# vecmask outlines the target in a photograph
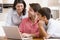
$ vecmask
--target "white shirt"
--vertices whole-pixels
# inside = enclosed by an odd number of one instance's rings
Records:
[[[47,32],[50,36],[51,34],[51,37],[60,37],[60,23],[58,21],[51,19],[50,19],[48,24],[48,28]]]
[[[27,17],[27,15],[22,16],[24,15],[19,16],[16,11],[15,11],[12,9],[11,8],[7,14],[7,18],[6,25],[9,26],[18,26],[23,18]]]

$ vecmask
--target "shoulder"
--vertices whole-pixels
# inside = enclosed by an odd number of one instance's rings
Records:
[[[28,17],[23,19],[22,18],[22,22],[27,22],[29,18]]]
[[[12,14],[16,11],[15,10],[14,11],[11,7],[7,12],[7,14]]]
[[[13,12],[14,11],[11,7],[8,11],[9,12]]]

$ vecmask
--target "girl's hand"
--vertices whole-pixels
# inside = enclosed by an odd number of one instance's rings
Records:
[[[51,37],[51,35],[46,36],[48,37],[43,37],[43,39],[47,39]]]
[[[31,37],[31,34],[23,33],[22,36],[24,38]]]

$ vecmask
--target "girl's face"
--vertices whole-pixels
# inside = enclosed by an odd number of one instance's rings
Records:
[[[35,13],[33,9],[30,7],[29,6],[28,15],[28,16],[32,18],[33,17],[35,17]]]
[[[39,13],[37,13],[37,17],[39,20],[46,21],[47,20],[46,16],[43,16]]]
[[[23,11],[24,7],[23,3],[16,3],[18,4],[14,7],[16,7],[16,11],[19,13],[21,13]]]
[[[38,20],[41,20],[42,19],[42,15],[41,14],[37,12],[37,15],[36,13]]]

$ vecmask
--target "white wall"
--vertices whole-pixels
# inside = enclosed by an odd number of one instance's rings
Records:
[[[48,0],[26,0],[24,1],[28,4],[27,5],[30,3],[40,3],[41,6],[47,6],[48,1],[47,3]],[[13,4],[14,0],[3,0],[4,3],[8,3]]]
[[[60,2],[59,0],[25,0],[25,1],[27,4],[28,5],[30,3],[40,3],[41,6],[57,6],[58,5],[58,1]],[[14,0],[5,0],[0,0],[0,3],[2,3],[2,1],[5,3],[8,3],[13,4]]]
[[[3,0],[0,0],[0,3],[3,3]]]
[[[39,3],[42,7],[47,6],[48,6],[47,3],[48,5],[48,0],[25,0],[25,1],[27,5],[27,7],[29,7],[29,3]]]
[[[3,3],[8,4],[13,4],[14,0],[3,0]]]

